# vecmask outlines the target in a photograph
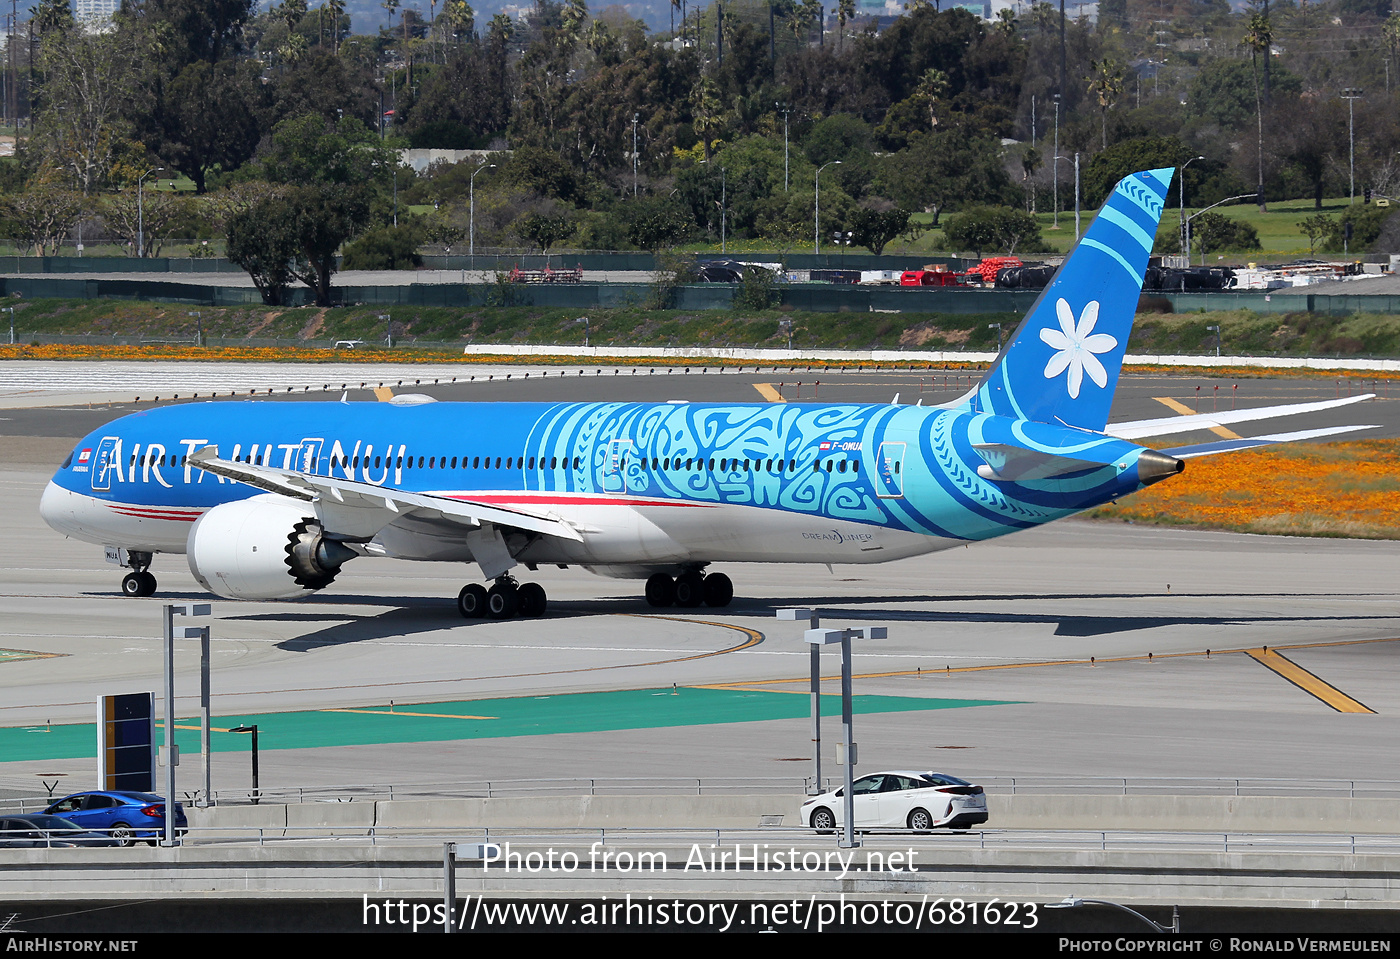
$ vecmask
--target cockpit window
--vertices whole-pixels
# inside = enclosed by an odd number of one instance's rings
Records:
[[[70,451],[62,463],[59,469],[68,469],[71,465],[75,451]]]

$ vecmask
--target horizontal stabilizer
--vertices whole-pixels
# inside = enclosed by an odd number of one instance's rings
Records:
[[[1179,459],[1183,459],[1236,451],[1276,444],[1308,440],[1369,429],[1380,428],[1376,425],[1353,425],[1348,426],[1325,428],[1247,438],[1221,440],[1215,442],[1163,450],[1161,452]]]
[[[981,478],[993,481],[1021,482],[1050,478],[1090,469],[1102,467],[1104,463],[1002,444],[973,444],[976,451],[986,462],[976,470]]]
[[[1375,398],[1373,393],[1334,400],[1197,414],[1173,416],[1108,425],[1103,431],[1108,435],[1127,440],[1158,436],[1165,436],[1226,425],[1285,416],[1300,415],[1345,406]]]
[[[310,502],[327,531],[351,539],[367,539],[394,521],[411,515],[416,519],[441,519],[458,526],[476,527],[486,523],[582,541],[579,530],[555,516],[474,502],[469,499],[403,491],[392,488],[307,473],[219,459],[215,447],[205,447],[188,458],[195,467],[263,490]]]

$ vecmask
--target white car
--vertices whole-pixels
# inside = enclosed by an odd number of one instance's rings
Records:
[[[988,817],[986,797],[981,787],[943,773],[897,770],[862,776],[853,782],[854,825],[858,828],[907,828],[920,831],[941,827],[961,829],[987,822]],[[833,830],[843,824],[845,807],[843,787],[809,798],[802,805],[800,813],[802,823],[818,830]]]

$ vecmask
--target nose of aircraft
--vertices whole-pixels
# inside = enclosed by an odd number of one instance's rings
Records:
[[[71,501],[72,494],[51,480],[47,485],[41,497],[39,508],[40,515],[48,525],[60,532],[67,534],[72,532],[74,513]]]

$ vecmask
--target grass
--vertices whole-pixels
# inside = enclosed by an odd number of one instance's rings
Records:
[[[1384,539],[1400,539],[1400,440],[1374,440],[1321,445],[1303,444],[1281,446],[1190,460],[1184,473],[1117,502],[1090,511],[1089,517],[1159,525],[1189,526],[1265,534]]]

